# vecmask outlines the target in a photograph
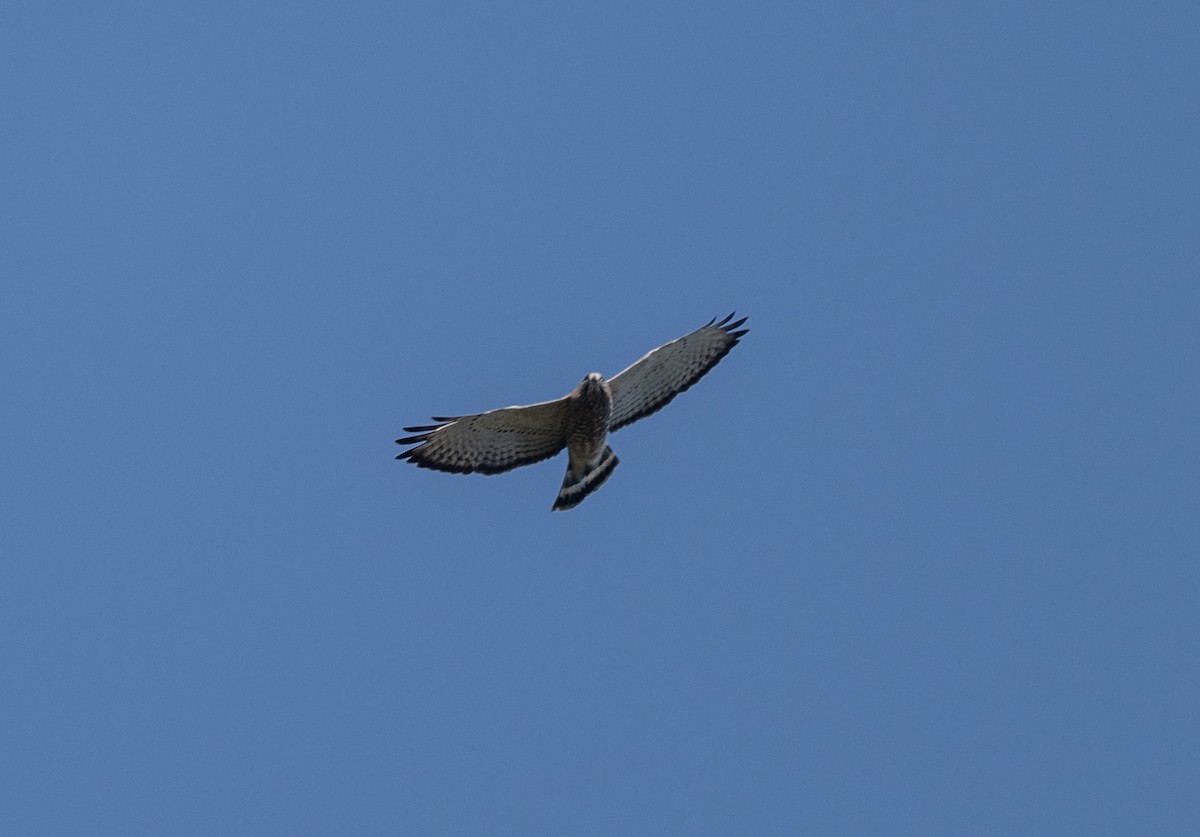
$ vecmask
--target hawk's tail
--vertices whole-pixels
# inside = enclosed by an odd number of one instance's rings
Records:
[[[608,478],[619,462],[611,447],[606,445],[600,455],[590,462],[570,462],[560,491],[553,506],[553,510],[566,510],[574,507],[593,491],[600,487]]]

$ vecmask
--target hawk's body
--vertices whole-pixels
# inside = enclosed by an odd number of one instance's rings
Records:
[[[600,373],[589,373],[572,393],[557,400],[460,417],[433,417],[439,424],[404,428],[419,435],[398,439],[396,443],[417,445],[396,457],[425,467],[454,472],[494,474],[551,457],[566,447],[569,455],[566,476],[553,508],[557,510],[572,508],[608,479],[619,461],[607,443],[607,434],[662,408],[719,362],[748,330],[737,330],[746,318],[731,323],[732,314],[654,350],[607,382]]]
[[[557,510],[568,509],[576,505],[589,493],[597,488],[607,479],[619,461],[606,443],[613,407],[612,386],[598,373],[590,373],[567,398],[567,412],[565,436],[569,457],[566,476],[553,508]]]

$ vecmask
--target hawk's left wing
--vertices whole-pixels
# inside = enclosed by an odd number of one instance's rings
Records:
[[[423,467],[452,472],[494,474],[546,459],[560,452],[565,446],[566,397],[557,400],[525,406],[514,406],[461,417],[432,417],[440,424],[403,428],[418,435],[395,440],[400,445],[414,444],[418,445],[395,457]]]
[[[662,408],[680,393],[688,389],[722,359],[749,329],[737,330],[748,318],[731,322],[732,313],[719,322],[711,321],[702,328],[653,350],[638,361],[609,380],[613,398],[613,407],[609,430],[613,431]]]

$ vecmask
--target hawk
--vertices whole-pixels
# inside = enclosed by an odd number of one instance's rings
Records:
[[[733,313],[718,322],[714,319],[701,328],[655,349],[608,381],[598,372],[589,373],[571,393],[558,399],[525,406],[513,406],[477,414],[454,417],[432,417],[436,424],[403,428],[414,435],[395,440],[399,445],[417,445],[395,457],[422,467],[457,473],[495,474],[550,458],[566,447],[569,455],[566,474],[552,510],[572,509],[607,480],[619,462],[607,441],[608,434],[655,412],[698,381],[736,345],[749,329],[740,329],[747,318],[732,321]]]

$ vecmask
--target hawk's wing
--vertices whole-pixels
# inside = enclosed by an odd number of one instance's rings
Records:
[[[560,399],[526,406],[514,406],[461,417],[432,417],[439,424],[403,428],[418,435],[397,439],[397,444],[414,444],[418,445],[395,457],[423,467],[452,472],[494,474],[549,458],[565,448],[566,397]]]
[[[711,321],[702,328],[653,350],[635,363],[609,380],[613,396],[613,408],[609,431],[614,431],[638,419],[656,412],[696,382],[723,358],[749,329],[736,330],[746,321],[746,317],[730,323],[732,313],[719,322]]]

